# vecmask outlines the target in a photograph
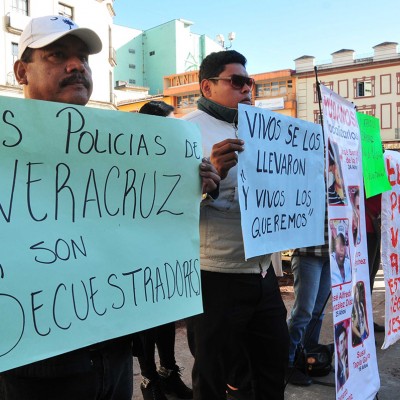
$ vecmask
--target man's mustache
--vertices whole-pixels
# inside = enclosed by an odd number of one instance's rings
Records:
[[[74,74],[69,76],[65,78],[61,81],[60,86],[63,87],[73,84],[83,84],[87,89],[90,88],[91,85],[87,78],[84,75],[77,73]]]

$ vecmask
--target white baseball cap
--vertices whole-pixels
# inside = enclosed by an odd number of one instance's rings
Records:
[[[68,18],[58,15],[33,18],[25,28],[21,35],[18,48],[18,58],[20,58],[27,47],[38,49],[46,46],[69,34],[73,35],[81,39],[87,46],[90,54],[95,54],[100,52],[102,48],[102,43],[100,38],[93,30],[86,28],[81,28]]]

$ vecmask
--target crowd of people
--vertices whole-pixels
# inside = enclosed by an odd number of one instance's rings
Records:
[[[231,50],[212,53],[203,60],[199,73],[201,95],[197,109],[182,118],[197,125],[201,132],[204,158],[198,167],[204,196],[200,206],[200,246],[203,313],[186,319],[189,348],[194,358],[191,386],[183,382],[175,358],[175,323],[171,323],[134,334],[109,340],[7,371],[0,374],[4,400],[68,399],[81,400],[131,400],[133,391],[132,355],[138,357],[142,376],[141,390],[144,400],[166,400],[165,393],[173,393],[181,399],[212,400],[226,399],[227,389],[234,398],[282,400],[288,375],[292,384],[311,385],[311,379],[296,368],[295,355],[299,345],[309,346],[318,343],[326,302],[331,286],[329,263],[337,264],[337,280],[347,282],[351,273],[346,262],[343,233],[337,232],[334,251],[330,256],[328,245],[329,225],[325,217],[325,245],[294,250],[291,264],[294,278],[295,302],[289,320],[269,254],[245,260],[238,195],[237,169],[238,153],[244,151],[245,143],[237,137],[239,104],[251,104],[251,93],[254,81],[246,72],[246,58],[238,52]],[[23,88],[24,98],[82,105],[86,105],[92,93],[92,79],[88,56],[101,51],[102,44],[96,33],[60,16],[47,16],[32,19],[21,35],[18,58],[14,67],[16,79]],[[346,194],[341,186],[339,168],[330,154],[329,167],[336,179],[328,189],[330,203],[341,204],[346,203]],[[141,108],[141,113],[173,118],[174,108],[162,102],[152,101]],[[368,237],[374,250],[371,272],[373,278],[379,265],[378,236],[374,230]],[[357,292],[358,305],[354,312],[360,326],[364,315],[362,293]],[[345,334],[337,327],[341,364],[347,363],[341,343]],[[361,340],[367,333],[361,327],[355,340]],[[155,367],[155,347],[159,353],[159,368]],[[338,385],[345,379],[345,372],[338,372]],[[374,207],[375,217],[381,212]]]

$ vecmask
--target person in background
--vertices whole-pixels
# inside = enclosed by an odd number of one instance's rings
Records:
[[[380,266],[381,258],[380,250],[381,244],[381,194],[380,194],[367,198],[365,196],[365,210],[366,232],[367,236],[368,258],[370,282],[370,290],[372,294],[375,278]],[[385,332],[385,327],[374,322],[374,332]]]
[[[352,310],[352,322],[351,326],[352,330],[352,343],[353,347],[360,345],[369,335],[369,330],[368,326],[366,310],[365,305],[365,292],[364,283],[360,281],[354,287],[354,298]]]
[[[227,391],[227,400],[253,400],[252,381],[251,371],[250,370],[248,361],[246,357],[246,353],[245,349],[239,347],[238,343],[234,342],[230,347],[228,352],[229,358],[227,362],[228,366]],[[281,252],[275,252],[271,254],[271,264],[277,277],[283,277],[282,256]]]
[[[191,389],[185,385],[180,376],[180,369],[175,360],[175,322],[171,322],[160,326],[139,332],[134,335],[134,341],[141,372],[143,379],[140,386],[144,400],[167,400],[165,393],[174,393],[178,398],[185,399],[192,399],[193,393]],[[142,106],[139,113],[166,117],[174,117],[174,107],[162,101],[150,101]],[[155,360],[155,346],[157,346],[160,362],[160,366],[157,371]]]
[[[329,173],[331,173],[333,177],[333,182],[328,188],[328,205],[341,206],[347,204],[346,195],[343,178],[341,171],[340,166],[337,161],[335,155],[331,141],[328,142],[328,147]]]
[[[353,208],[352,227],[353,240],[354,246],[356,246],[360,243],[361,239],[360,224],[360,195],[359,188],[355,188],[353,195],[352,208]]]
[[[346,253],[346,240],[344,234],[340,232],[333,240],[334,250],[331,255],[331,270],[332,286],[335,285],[350,282],[352,277],[351,267],[349,259]]]
[[[131,335],[99,343],[4,372],[1,377],[4,388],[4,400],[127,400],[131,400],[133,391],[133,372]],[[16,79],[23,88],[25,98],[81,105],[86,105],[91,95],[93,87],[91,70],[89,64],[89,55],[100,52],[102,47],[101,40],[95,32],[86,28],[80,28],[70,19],[57,15],[33,18],[21,34],[18,50],[18,59],[13,66]]]
[[[226,398],[226,390],[229,377],[229,350],[233,344],[241,347],[249,363],[255,399],[284,400],[284,380],[288,354],[288,334],[286,320],[286,309],[281,296],[276,276],[270,264],[271,256],[267,254],[246,260],[241,227],[241,217],[238,198],[238,185],[237,172],[238,152],[245,151],[243,141],[237,138],[238,104],[251,104],[251,91],[255,81],[246,74],[246,57],[236,51],[228,50],[209,54],[202,62],[199,73],[201,96],[198,102],[198,109],[182,118],[199,125],[203,141],[203,154],[209,158],[221,177],[218,199],[207,198],[203,201],[200,211],[200,259],[203,305],[204,312],[189,319],[187,323],[189,345],[194,356],[194,366],[192,371],[194,400],[217,400]]]
[[[329,242],[328,231],[329,233],[327,209],[325,213],[324,232],[324,237],[325,243],[322,245],[295,249],[292,256],[291,265],[294,281],[294,292],[295,298],[293,308],[288,323],[290,341],[289,350],[289,358],[287,374],[287,380],[292,384],[302,386],[307,386],[312,383],[312,379],[296,367],[296,362],[295,355],[299,345],[304,346],[306,350],[319,343],[319,338],[324,315],[324,308],[331,289],[329,254]]]
[[[143,114],[159,116],[166,117],[174,118],[175,117],[174,112],[175,110],[173,106],[168,104],[163,101],[150,101],[146,103],[140,108],[139,113]]]
[[[347,380],[349,376],[348,353],[348,337],[347,328],[343,321],[335,325],[335,335],[337,356],[336,359],[337,363],[336,378],[337,388],[337,392],[340,390]]]

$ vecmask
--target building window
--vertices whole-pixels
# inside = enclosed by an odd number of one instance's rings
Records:
[[[12,0],[12,3],[11,7],[12,11],[20,13],[24,15],[29,15],[28,2],[28,0]]]
[[[130,54],[135,54],[135,49],[129,48],[129,50],[128,50]]]
[[[349,96],[349,83],[348,79],[344,79],[346,80],[338,80],[338,93],[341,97],[346,98],[350,97]]]
[[[115,67],[117,65],[116,52],[115,48],[113,46],[112,40],[113,36],[112,34],[112,30],[111,26],[108,26],[108,32],[109,50],[109,64],[113,67]]]
[[[136,84],[136,80],[134,79],[129,79],[129,84]]]
[[[155,55],[155,51],[150,51],[149,54],[151,56]]]
[[[397,111],[397,128],[395,128],[395,139],[400,139],[400,102],[396,103]]]
[[[381,129],[391,129],[392,127],[392,104],[390,103],[380,104],[380,115]]]
[[[199,98],[200,98],[200,94],[193,94],[189,95],[183,96],[178,96],[177,99],[177,108],[192,108],[196,105]]]
[[[371,96],[372,92],[372,83],[370,82],[357,82],[357,89],[356,96],[358,97],[362,97]]]
[[[334,85],[333,81],[329,81],[325,82],[320,82],[320,84],[321,84],[333,91],[333,87]],[[318,103],[318,101],[317,86],[315,82],[313,85],[314,99],[314,103]]]
[[[354,98],[367,97],[374,97],[375,95],[375,77],[364,77],[362,78],[357,78],[353,80],[354,88]]]
[[[314,110],[314,123],[317,124],[321,124],[321,126],[323,122],[322,118],[322,116],[319,111],[320,110]]]
[[[129,64],[129,68],[131,69],[135,69],[136,67],[136,65],[134,64]]]
[[[73,9],[72,7],[62,3],[59,3],[58,8],[59,6],[59,10],[58,12],[60,16],[66,17],[72,20],[73,20]]]
[[[18,44],[14,42],[11,43],[12,60],[12,64],[13,66],[15,62],[18,58]]]
[[[356,106],[356,108],[357,112],[358,112],[372,116],[376,117],[375,116],[376,112],[376,107],[375,103],[370,105]]]
[[[10,62],[10,72],[7,73],[7,76],[6,81],[8,85],[17,85],[18,83],[16,80],[13,70],[13,66],[15,62],[18,58],[18,44],[14,42],[11,42],[11,54],[12,56]]]
[[[256,84],[256,97],[271,97],[280,96],[292,93],[293,89],[292,84],[292,80],[286,80],[282,81],[274,81]]]
[[[384,75],[380,75],[380,94],[391,94],[392,90],[391,85],[392,87],[391,80],[392,82],[392,78],[391,74],[382,74]]]
[[[397,93],[399,96],[400,92],[400,73],[396,73],[397,85]]]

